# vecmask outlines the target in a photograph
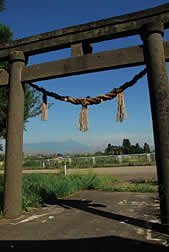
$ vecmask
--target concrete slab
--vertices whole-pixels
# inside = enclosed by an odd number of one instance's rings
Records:
[[[115,248],[159,248],[164,250],[168,249],[167,244],[168,234],[169,230],[160,225],[158,217],[159,213],[159,204],[157,194],[151,193],[106,192],[94,191],[85,191],[76,193],[69,197],[58,199],[50,204],[29,213],[25,213],[18,219],[13,220],[0,218],[0,247],[33,248],[62,246],[63,249],[68,246],[76,251],[94,251],[97,247],[97,251],[111,251]]]

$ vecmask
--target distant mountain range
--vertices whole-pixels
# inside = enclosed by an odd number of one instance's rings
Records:
[[[28,143],[23,145],[23,149],[24,153],[64,153],[62,152],[70,153],[91,152],[95,150],[95,147],[94,147],[88,145],[82,144],[72,140],[66,140],[68,141],[60,142],[48,142],[32,143]]]

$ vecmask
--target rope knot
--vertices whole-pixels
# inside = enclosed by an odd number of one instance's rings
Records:
[[[82,106],[86,106],[85,107],[87,106],[87,101],[85,97],[83,100],[82,98]]]

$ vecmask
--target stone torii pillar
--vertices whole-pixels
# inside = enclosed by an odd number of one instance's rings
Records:
[[[151,22],[143,26],[141,36],[144,43],[144,50],[145,62],[147,66],[148,80],[150,99],[152,115],[154,135],[156,157],[157,171],[159,187],[160,204],[161,214],[161,220],[163,224],[169,224],[169,87],[167,70],[166,66],[164,49],[163,44],[163,38],[162,40],[164,29],[163,24],[158,20]]]
[[[24,53],[20,51],[13,51],[9,56],[10,69],[9,78],[9,85],[8,108],[8,112],[7,135],[6,147],[5,168],[5,177],[4,200],[3,215],[7,217],[16,217],[21,214],[22,206],[22,192],[21,194],[22,186],[22,169],[23,149],[22,151],[23,145],[23,136],[24,114],[24,89],[21,80],[22,70],[25,65],[25,60]]]

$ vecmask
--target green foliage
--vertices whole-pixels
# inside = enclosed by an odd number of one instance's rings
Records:
[[[7,120],[7,106],[8,106],[7,102],[8,92],[8,88],[4,87],[2,88],[0,88],[0,137],[6,137]]]
[[[103,154],[108,155],[120,155],[122,152],[122,147],[114,145],[111,145],[110,142],[105,150],[105,153]]]
[[[119,146],[114,146],[109,143],[106,149],[105,148],[105,153],[109,155],[113,154],[113,149],[115,148],[119,148],[121,150],[122,154],[137,154],[146,153],[150,153],[150,146],[146,143],[144,143],[144,148],[143,148],[138,144],[140,143],[136,143],[136,145],[131,145],[130,140],[128,139],[123,139],[123,142],[121,147]]]
[[[0,0],[0,11],[2,12],[5,8],[5,0]]]
[[[0,139],[3,135],[3,138],[6,134],[6,123],[7,111],[8,91],[8,87],[1,87],[0,90]],[[11,40],[13,35],[13,34],[10,29],[10,28],[0,23],[0,43],[7,42]],[[9,70],[8,62],[0,62],[0,69],[5,69],[6,71],[10,71]],[[0,1],[0,11],[2,10],[4,5],[4,1]],[[2,144],[1,146],[1,151],[2,149]]]
[[[138,185],[136,184],[132,186],[122,186],[119,184],[120,185],[108,186],[104,186],[103,185],[102,190],[106,191],[117,192],[139,192],[144,193],[149,192],[154,193],[152,192],[156,193],[158,192],[158,188],[151,185]]]
[[[51,174],[29,174],[23,176],[22,193],[22,203],[23,209],[28,210],[32,209],[33,207],[37,207],[46,203],[50,204],[56,202],[57,197],[62,197],[73,193],[82,190],[97,190],[112,191],[112,192],[116,191],[121,192],[125,191],[130,192],[143,192],[141,193],[150,192],[158,192],[158,187],[152,183],[144,181],[139,183],[128,183],[124,185],[122,182],[108,175],[100,175],[100,176],[93,174],[77,174],[66,176],[59,176]],[[0,175],[0,211],[2,210],[3,200],[4,176]]]
[[[23,207],[24,209],[28,207],[35,206],[37,206],[44,203],[49,203],[52,201],[56,200],[56,197],[62,197],[66,195],[72,194],[72,193],[77,191],[86,189],[88,190],[92,189],[96,189],[99,185],[101,183],[96,175],[78,175],[78,174],[67,176],[58,176],[50,174],[46,175],[42,174],[28,174],[30,175],[25,175],[23,178],[23,184],[22,188],[23,196]]]
[[[123,153],[125,154],[129,154],[130,153],[131,145],[129,139],[123,139],[122,150],[123,148]]]
[[[40,98],[41,94],[38,91],[34,90],[27,85],[25,85],[25,92],[24,111],[24,127],[28,120],[28,119],[36,116],[40,114],[41,112],[41,102]],[[0,127],[1,131],[0,132],[0,136],[6,138],[7,121],[7,117],[8,99],[8,87],[3,87],[1,88],[0,89]]]
[[[0,142],[0,151],[3,151],[3,146]]]
[[[28,160],[23,163],[23,167],[26,167],[28,170],[28,168],[33,169],[41,168],[42,165],[41,164],[39,160],[38,161],[34,160],[36,161],[32,160]]]
[[[107,154],[111,154],[112,152],[112,148],[111,144],[108,144],[107,148],[105,150],[106,155]]]
[[[150,146],[146,143],[144,143],[144,153],[150,153]]]
[[[5,159],[5,155],[4,154],[0,154],[0,161],[4,161]]]
[[[41,93],[36,90],[32,88],[27,84],[24,85],[25,91],[24,114],[24,129],[25,127],[26,122],[27,123],[29,118],[35,117],[41,113],[41,104],[42,104],[40,99]],[[6,138],[7,118],[8,97],[8,87],[1,87],[0,90],[0,137]],[[12,40],[13,33],[12,32],[9,27],[5,25],[0,23],[0,43],[8,42]],[[4,69],[9,72],[9,66],[8,62],[0,62],[0,69]],[[5,1],[4,0],[0,0],[0,11],[4,10],[5,5]],[[0,144],[0,148],[2,149],[2,147]]]
[[[37,206],[46,203],[50,203],[58,197],[62,197],[71,194],[76,191],[85,190],[100,189],[103,185],[107,184],[111,184],[116,181],[116,180],[111,177],[106,175],[102,176],[97,176],[94,174],[82,174],[84,175],[77,174],[66,176],[60,176],[49,174],[31,174],[23,176],[23,185],[22,189],[23,195],[23,209],[28,208],[33,206]]]
[[[4,25],[5,24],[0,23],[0,43],[2,43],[10,41],[12,39],[13,33],[8,26]]]
[[[25,84],[25,94],[24,111],[24,121],[25,123],[28,122],[28,119],[36,116],[40,114],[41,112],[41,107],[42,103],[40,97],[41,99],[41,93],[35,89],[31,88],[28,84]]]

